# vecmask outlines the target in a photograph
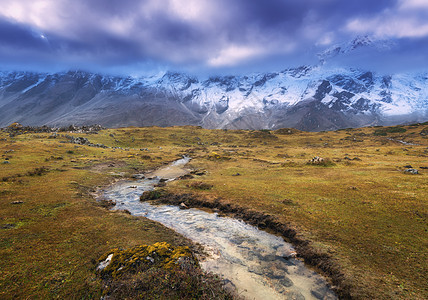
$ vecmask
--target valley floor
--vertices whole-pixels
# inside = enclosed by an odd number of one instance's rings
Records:
[[[195,175],[168,184],[165,191],[175,194],[191,194],[202,201],[222,207],[232,206],[269,216],[278,224],[282,224],[297,233],[297,238],[315,253],[327,259],[329,266],[317,266],[331,277],[341,293],[356,299],[427,299],[427,273],[428,157],[428,123],[410,126],[351,129],[328,132],[308,133],[290,129],[272,131],[210,130],[194,127],[105,129],[97,133],[73,132],[54,133],[14,130],[0,132],[0,250],[0,298],[61,298],[68,297],[89,298],[98,297],[102,292],[102,282],[95,271],[99,257],[112,248],[124,248],[164,241],[174,245],[192,245],[189,241],[159,224],[121,212],[109,211],[91,197],[98,187],[137,173],[146,172],[186,154],[192,157],[191,167],[197,171]]]

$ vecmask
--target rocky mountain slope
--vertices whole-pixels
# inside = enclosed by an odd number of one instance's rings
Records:
[[[324,66],[310,67],[305,66],[274,73],[262,73],[245,76],[221,76],[202,79],[180,73],[169,72],[153,76],[140,78],[107,76],[79,71],[49,74],[21,72],[0,72],[0,126],[4,127],[15,121],[27,125],[80,125],[97,123],[109,127],[132,126],[149,126],[198,125],[208,128],[278,129],[284,126],[313,131],[372,125],[387,125],[408,122],[419,122],[428,120],[428,72],[384,75],[368,71],[341,68],[329,69]]]

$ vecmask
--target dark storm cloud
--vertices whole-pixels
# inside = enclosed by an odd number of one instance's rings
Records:
[[[46,64],[80,67],[93,65],[99,68],[130,65],[147,62],[155,62],[177,66],[215,67],[242,66],[254,63],[267,64],[277,60],[283,63],[295,61],[302,53],[316,57],[316,51],[350,39],[359,33],[391,38],[424,38],[428,36],[426,7],[423,0],[376,0],[351,0],[347,1],[337,0],[215,0],[120,0],[31,1],[19,0],[12,1],[0,0],[0,62],[42,61]]]
[[[42,49],[42,50],[46,48],[46,44],[41,37],[39,32],[38,34],[28,26],[17,23],[10,22],[4,19],[0,19],[0,47],[5,47],[13,49],[16,48],[23,48],[38,49]]]
[[[236,0],[234,1],[223,1],[225,7],[229,5],[233,11],[233,15],[230,21],[237,26],[231,28],[238,28],[242,30],[248,26],[252,27],[257,26],[263,31],[271,31],[285,35],[289,34],[294,35],[300,31],[302,26],[307,23],[315,27],[320,25],[332,30],[338,30],[343,26],[348,18],[357,15],[371,15],[376,14],[383,10],[392,1],[370,1],[364,0],[358,1],[324,0],[292,0],[288,1],[274,0],[256,1]],[[285,32],[280,30],[286,30]]]

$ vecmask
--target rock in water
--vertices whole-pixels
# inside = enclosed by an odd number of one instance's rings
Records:
[[[180,203],[179,208],[182,209],[188,209],[188,206],[186,204],[182,203]]]

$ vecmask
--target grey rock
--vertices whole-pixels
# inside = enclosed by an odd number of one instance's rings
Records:
[[[419,174],[418,170],[417,169],[409,168],[410,169],[406,169],[404,172],[407,174],[410,174],[415,175]]]
[[[318,164],[324,162],[324,158],[316,156],[314,157],[310,160],[310,163],[314,164]]]
[[[109,254],[107,258],[104,261],[100,262],[98,266],[97,267],[97,271],[101,271],[105,269],[111,262],[112,259],[114,255],[113,253],[111,254]]]
[[[324,300],[330,300],[337,299],[337,298],[334,294],[328,287],[319,285],[321,286],[319,286],[311,290],[311,294],[317,299]]]
[[[274,269],[267,275],[271,278],[276,279],[280,279],[284,278],[287,274],[284,270]]]
[[[131,176],[132,178],[139,179],[143,179],[146,177],[142,174],[135,174]]]
[[[290,287],[293,286],[293,282],[287,277],[283,277],[285,278],[280,278],[282,279],[278,280],[278,283],[282,286],[286,287]]]
[[[182,209],[188,209],[189,208],[186,204],[182,202],[181,204],[180,202],[179,208]]]
[[[258,275],[263,275],[265,272],[261,266],[250,266],[248,269],[249,272],[254,273]]]
[[[17,226],[15,225],[17,224],[5,224],[0,227],[3,229],[11,229]]]
[[[305,298],[300,292],[292,291],[288,293],[287,294],[287,299],[294,300],[305,300]]]

